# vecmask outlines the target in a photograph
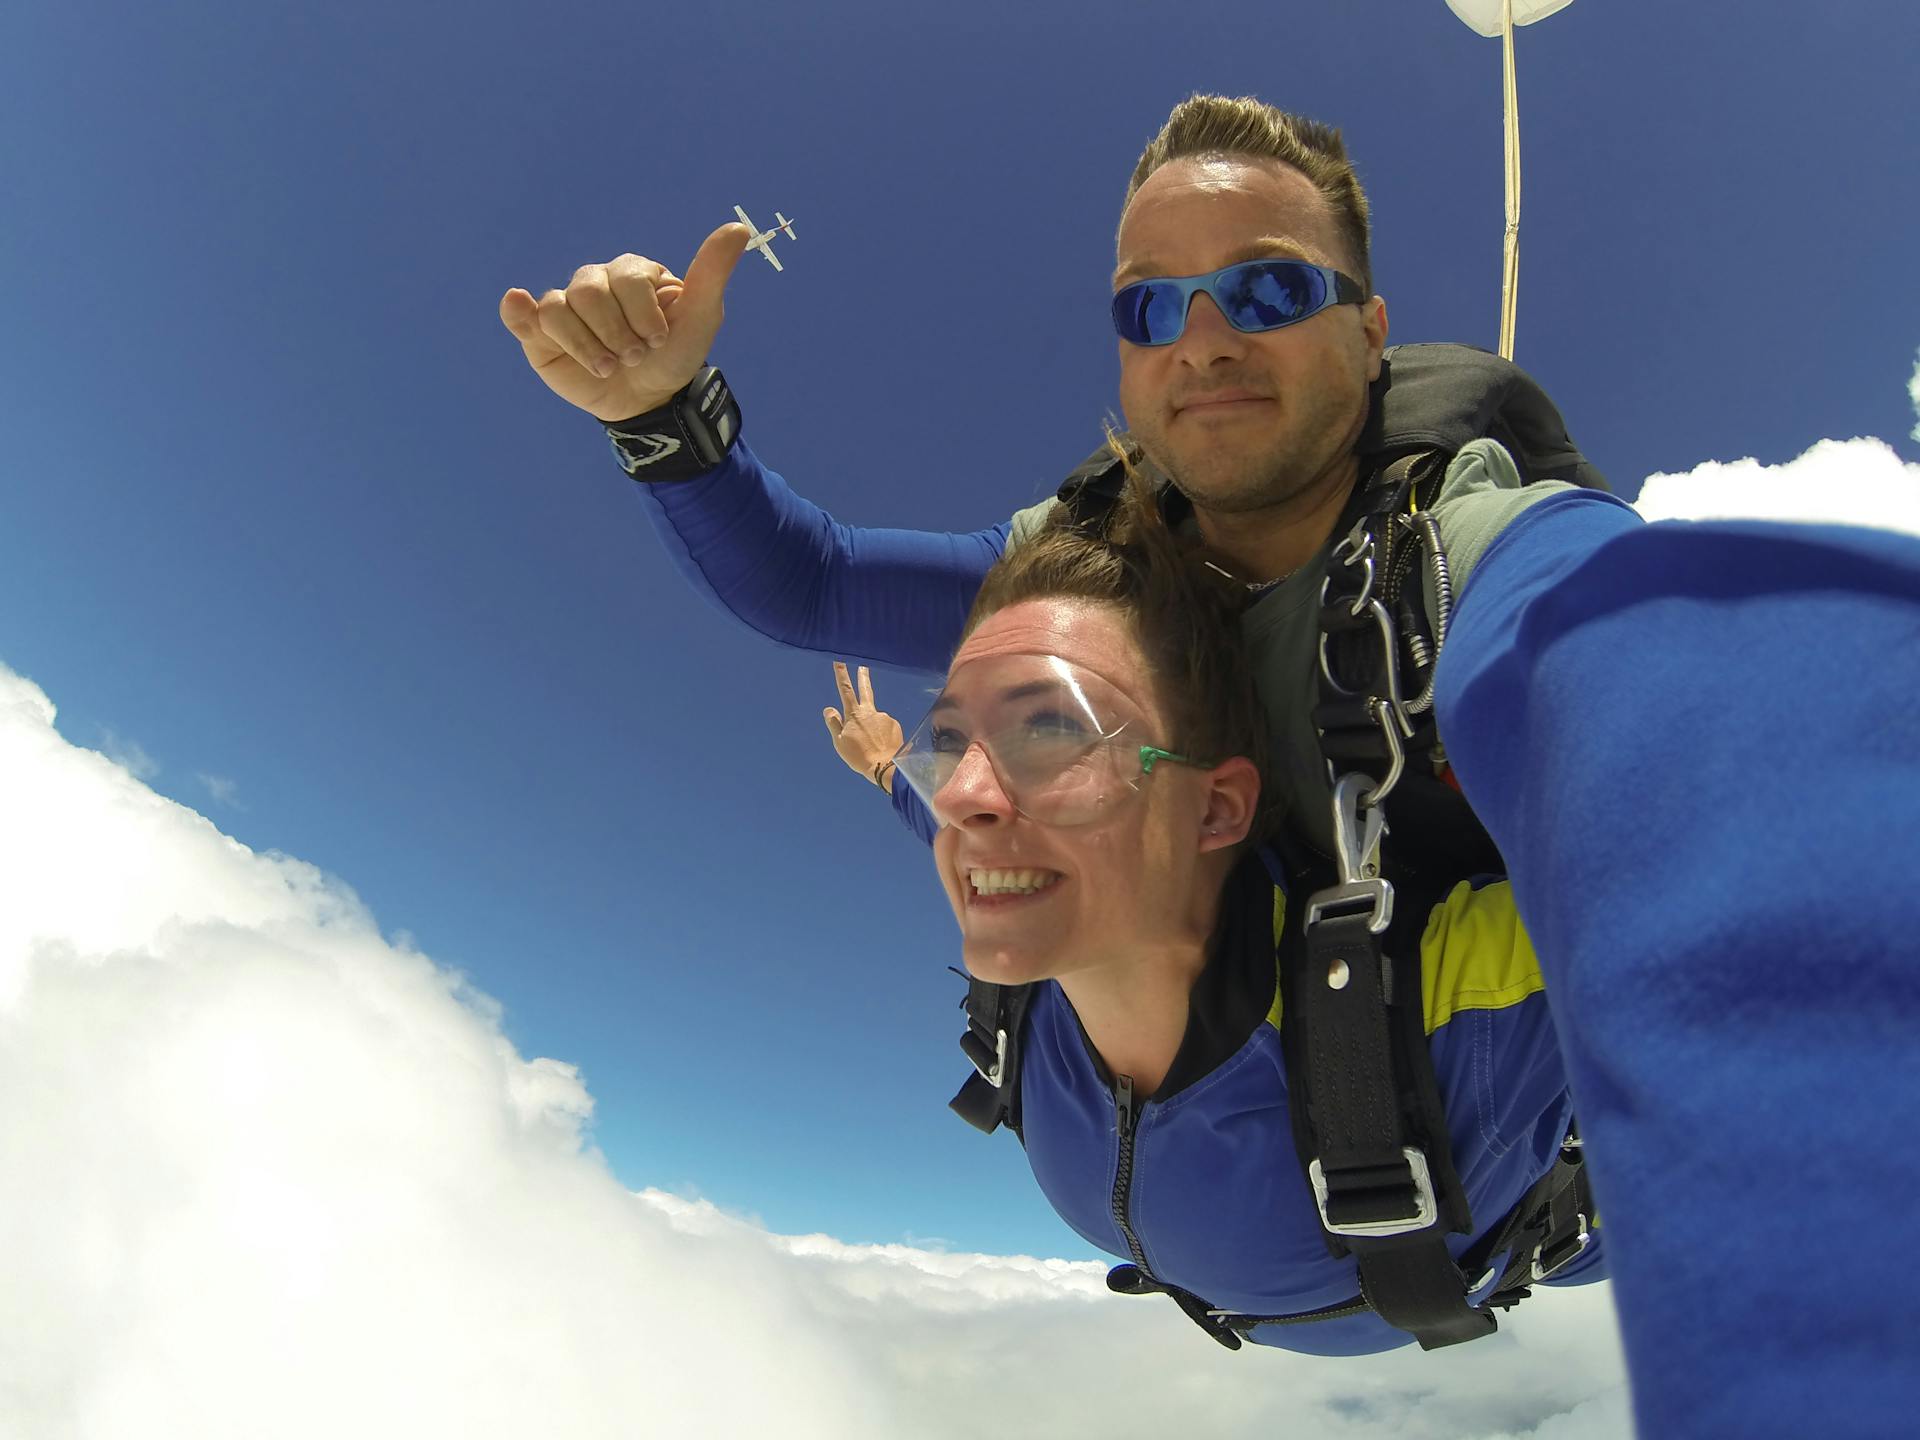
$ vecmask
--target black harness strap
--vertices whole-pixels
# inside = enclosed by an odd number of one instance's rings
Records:
[[[1298,1063],[1290,1066],[1303,1122],[1295,1131],[1330,1251],[1356,1260],[1364,1296],[1384,1319],[1431,1349],[1491,1334],[1498,1317],[1467,1304],[1468,1285],[1444,1243],[1446,1235],[1472,1233],[1472,1216],[1454,1166],[1423,1019],[1419,932],[1439,893],[1397,874],[1403,897],[1382,872],[1385,813],[1380,803],[1432,749],[1431,723],[1412,721],[1400,673],[1411,652],[1396,616],[1402,586],[1418,582],[1419,544],[1396,538],[1396,524],[1418,479],[1434,472],[1433,457],[1418,451],[1396,459],[1362,485],[1351,508],[1359,514],[1336,547],[1321,594],[1321,703],[1315,714],[1334,785],[1337,876],[1308,898],[1300,960],[1292,967],[1287,1008]]]
[[[1031,984],[1005,986],[968,977],[968,991],[963,1003],[969,1023],[959,1042],[975,1070],[950,1102],[950,1108],[982,1132],[990,1134],[1003,1122],[1020,1135],[1019,1089],[1021,1032],[1034,989]]]
[[[1496,1329],[1495,1317],[1467,1304],[1465,1279],[1446,1247],[1445,1235],[1472,1232],[1472,1217],[1452,1160],[1444,1111],[1424,1029],[1419,940],[1439,887],[1407,880],[1398,889],[1396,910],[1385,930],[1374,930],[1374,910],[1354,914],[1316,913],[1311,899],[1304,928],[1282,939],[1283,1029],[1297,1145],[1331,1254],[1355,1258],[1364,1300],[1394,1327],[1413,1333],[1428,1350],[1480,1337]]]

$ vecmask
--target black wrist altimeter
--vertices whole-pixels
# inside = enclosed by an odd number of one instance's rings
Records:
[[[652,483],[692,479],[719,464],[742,427],[739,408],[718,367],[707,366],[684,388],[663,405],[633,419],[605,423],[616,457],[627,474],[637,482]]]

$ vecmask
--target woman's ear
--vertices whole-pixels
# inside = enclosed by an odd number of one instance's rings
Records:
[[[1205,853],[1239,844],[1250,833],[1257,810],[1260,788],[1260,776],[1253,762],[1245,757],[1233,757],[1216,766],[1208,775],[1209,789],[1201,827],[1200,852]]]

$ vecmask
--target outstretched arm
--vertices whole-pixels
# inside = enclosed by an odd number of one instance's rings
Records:
[[[639,487],[647,512],[678,569],[705,598],[763,636],[790,647],[830,654],[850,654],[899,668],[944,673],[981,580],[1007,545],[1007,523],[967,535],[847,526],[797,495],[738,439],[716,469],[689,481]]]
[[[679,569],[708,600],[763,635],[792,647],[864,657],[908,669],[944,671],[981,578],[1006,545],[1006,524],[966,535],[851,528],[796,495],[736,438],[718,466],[694,478],[639,486],[644,505]],[[724,317],[724,290],[750,236],[746,227],[731,223],[713,231],[689,265],[684,279],[658,261],[635,253],[580,268],[565,289],[549,289],[538,300],[524,288],[506,291],[499,314],[542,382],[567,402],[613,426],[666,405],[705,365]]]
[[[1645,523],[1607,496],[1578,491],[1545,498],[1490,544],[1462,598],[1438,669],[1437,716],[1462,787],[1509,861],[1514,893],[1539,953],[1604,1223],[1642,1434],[1905,1433],[1920,1402],[1905,1298],[1887,1282],[1883,1247],[1849,1242],[1889,1198],[1920,1194],[1920,1161],[1906,1137],[1920,1108],[1920,963],[1915,815],[1920,813],[1920,541],[1883,532],[1759,523]]]

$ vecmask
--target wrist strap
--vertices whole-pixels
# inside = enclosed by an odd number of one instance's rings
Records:
[[[719,369],[708,365],[685,387],[657,409],[620,422],[604,422],[616,458],[630,478],[642,483],[670,482],[695,478],[718,466],[740,431],[740,411]]]

